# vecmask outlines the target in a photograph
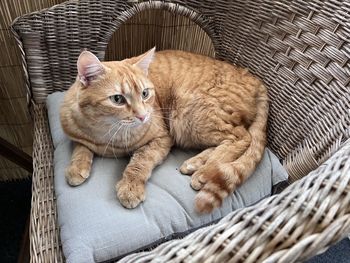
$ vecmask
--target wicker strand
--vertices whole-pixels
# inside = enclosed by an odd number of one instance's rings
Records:
[[[59,229],[57,223],[57,217],[56,202],[53,185],[54,181],[53,174],[53,147],[48,125],[46,109],[43,104],[39,105],[34,104],[32,109],[34,118],[34,133],[33,158],[33,166],[34,170],[32,182],[32,194],[30,222],[30,248],[31,262],[63,262],[63,255],[59,237]]]
[[[163,244],[152,251],[134,254],[122,259],[119,263],[136,262],[268,262],[293,262],[306,260],[312,256],[323,251],[330,245],[347,236],[350,232],[350,171],[350,139],[343,146],[333,157],[307,176],[292,185],[280,194],[266,199],[252,207],[240,209],[229,214],[218,223],[195,232],[181,240],[174,240]]]
[[[76,61],[81,49],[87,47],[103,60],[107,49],[116,51],[107,59],[117,59],[138,54],[156,44],[160,50],[166,48],[184,49],[213,56],[231,63],[246,67],[263,80],[268,88],[271,103],[268,127],[268,145],[283,161],[293,182],[303,177],[283,193],[263,201],[257,206],[242,209],[223,219],[220,224],[200,230],[183,240],[175,240],[150,253],[134,255],[135,259],[156,261],[156,254],[161,259],[189,262],[205,260],[209,262],[237,261],[256,262],[291,262],[308,258],[343,237],[349,230],[349,185],[350,91],[350,23],[348,22],[350,7],[346,1],[336,0],[257,0],[213,1],[209,0],[139,1],[109,0],[72,0],[47,9],[20,17],[12,23],[12,31],[19,46],[29,97],[32,103],[35,121],[34,163],[31,233],[31,257],[33,262],[59,262],[63,260],[56,220],[56,205],[54,196],[52,174],[52,147],[45,110],[43,104],[47,95],[53,92],[66,90],[74,79],[76,72]],[[119,41],[114,46],[110,40]],[[329,158],[326,165],[321,164]]]
[[[254,0],[218,1],[99,1],[84,0],[68,2],[18,18],[13,23],[12,30],[20,48],[26,80],[28,98],[41,104],[50,93],[67,89],[74,80],[76,72],[76,60],[82,48],[88,47],[101,58],[120,59],[138,54],[156,45],[159,50],[169,48],[182,49],[205,54],[215,56],[235,64],[248,67],[251,71],[262,78],[268,87],[271,100],[268,135],[269,147],[282,159],[293,181],[301,178],[318,166],[339,148],[341,142],[348,138],[344,131],[350,124],[350,94],[348,86],[350,82],[349,54],[350,49],[348,24],[339,19],[339,13],[350,12],[350,7],[341,1],[317,1],[309,1],[305,4],[302,0],[286,1]]]

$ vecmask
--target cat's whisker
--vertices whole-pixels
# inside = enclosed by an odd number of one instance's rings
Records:
[[[152,120],[151,118],[152,123],[157,124],[161,123],[161,124],[166,126],[166,122],[162,121],[164,122],[160,122],[152,121]],[[156,116],[154,117],[158,117],[163,119],[161,116]]]
[[[124,136],[125,138],[124,137],[125,142],[125,146],[127,153],[129,153],[128,144],[128,129],[129,131],[128,127],[129,129],[128,125],[125,130]]]
[[[152,111],[156,112],[160,112],[162,113],[169,112],[167,113],[171,112],[169,111],[173,109],[166,110],[168,109],[155,109]]]
[[[173,119],[168,117],[166,117],[162,115],[152,114],[154,117],[158,117],[166,120],[173,121]]]
[[[112,136],[113,140],[112,141],[112,149],[113,155],[116,159],[117,157],[115,154],[114,147],[115,149],[114,144],[115,141],[114,138],[122,127],[126,125],[122,124],[121,125],[114,135]]]
[[[164,112],[162,111],[174,110],[171,108],[160,108],[156,109],[152,109],[155,111],[159,111]]]
[[[161,108],[161,107],[158,109],[163,110],[172,110],[172,108]],[[156,110],[158,110],[157,108]]]
[[[130,138],[131,132],[130,134],[130,129],[131,128],[127,129],[127,135],[128,139],[127,144],[127,150],[129,153],[129,148],[128,147],[130,142]],[[130,156],[130,153],[129,154]]]
[[[114,128],[115,128],[120,124],[121,124],[120,120],[119,122],[117,122],[113,124],[112,125],[108,131],[101,137],[104,138],[108,135],[106,134],[110,134]]]
[[[156,114],[154,113],[162,115],[165,113],[161,111],[155,111],[151,114]]]
[[[154,126],[155,124],[156,126],[166,130],[168,130],[169,127],[168,126],[166,122],[164,121],[162,122],[153,122]]]
[[[127,129],[127,142],[126,147],[127,145],[127,150],[129,153],[128,145],[129,147],[129,138],[130,134],[129,133],[129,129]]]
[[[104,152],[102,156],[104,156],[110,143],[112,142],[112,148],[114,156],[115,156],[114,151],[114,146],[113,144],[114,138],[117,134],[122,128],[124,126],[122,123],[119,128],[117,130],[111,137],[107,143],[106,147],[105,148]]]
[[[165,124],[154,123],[154,126],[155,124],[158,128],[167,130],[167,128]],[[163,125],[164,125],[164,126],[163,127]]]

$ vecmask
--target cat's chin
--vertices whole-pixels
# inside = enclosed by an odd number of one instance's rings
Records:
[[[146,120],[142,122],[141,121],[137,121],[130,123],[126,125],[125,126],[125,127],[134,128],[138,128],[143,126],[147,124],[148,122],[148,120]]]
[[[140,127],[144,125],[144,123],[136,122],[133,123],[128,126],[131,127]]]

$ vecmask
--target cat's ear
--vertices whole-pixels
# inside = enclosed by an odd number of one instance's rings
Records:
[[[88,86],[90,81],[96,78],[100,75],[104,73],[105,69],[105,68],[98,58],[92,53],[88,51],[83,51],[80,55],[77,62],[78,76],[78,77],[80,81],[85,87]]]
[[[148,75],[148,72],[149,66],[153,60],[154,58],[156,47],[154,47],[148,51],[140,56],[139,55],[137,62],[133,64],[138,67],[146,74],[144,75]]]

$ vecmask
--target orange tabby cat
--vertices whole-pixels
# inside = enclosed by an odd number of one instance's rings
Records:
[[[268,99],[266,89],[261,82],[245,69],[235,67],[227,63],[203,56],[180,51],[164,51],[155,53],[155,48],[140,56],[121,61],[101,62],[89,51],[82,52],[77,62],[78,76],[71,88],[67,91],[61,111],[61,122],[64,130],[70,138],[76,142],[70,166],[67,168],[66,177],[69,185],[79,185],[89,177],[94,153],[103,156],[117,157],[133,154],[123,174],[123,178],[116,185],[117,195],[122,205],[128,208],[134,208],[145,199],[145,185],[154,168],[164,160],[173,144],[185,148],[198,148],[204,151],[184,162],[180,169],[183,174],[192,175],[191,184],[193,189],[200,190],[196,197],[195,206],[198,212],[209,212],[221,205],[223,199],[227,196],[251,174],[262,157],[266,141],[266,126],[268,111]]]

